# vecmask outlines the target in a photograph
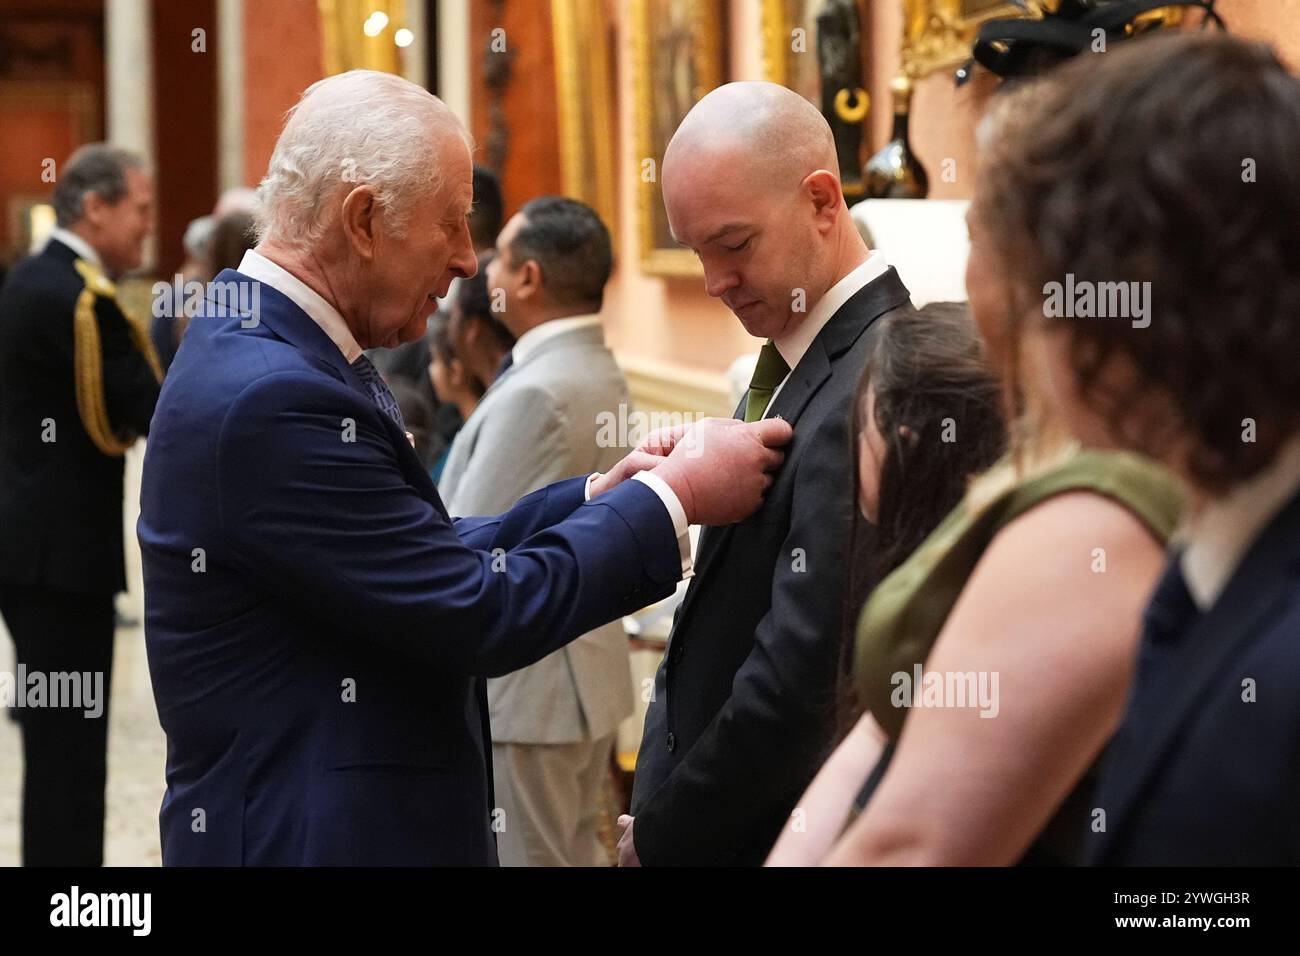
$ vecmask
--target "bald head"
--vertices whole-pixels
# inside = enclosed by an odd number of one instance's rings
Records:
[[[830,127],[818,109],[801,95],[777,84],[765,82],[733,82],[711,91],[690,110],[671,139],[664,157],[664,175],[669,177],[671,166],[684,167],[699,161],[727,163],[735,174],[744,175],[752,181],[776,188],[791,187],[819,168],[840,177],[835,147]]]
[[[837,281],[865,258],[867,250],[850,219],[841,186],[833,137],[826,121],[813,105],[793,91],[769,82],[737,82],[713,90],[690,110],[671,140],[663,158],[661,182],[668,224],[676,241],[695,252],[703,266],[707,292],[723,301],[752,335],[779,341],[802,323],[812,305]]]

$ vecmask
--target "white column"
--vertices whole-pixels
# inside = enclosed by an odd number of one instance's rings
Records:
[[[218,181],[220,191],[244,186],[244,90],[245,74],[243,32],[243,0],[218,0],[216,15],[218,70]]]
[[[155,152],[152,41],[152,0],[107,0],[105,7],[106,139],[114,144],[142,155],[156,169],[157,157]],[[130,618],[143,619],[143,597],[140,556],[135,527],[139,512],[140,479],[144,442],[137,442],[125,457],[124,545],[128,591],[117,606]],[[156,263],[156,237],[151,235],[144,249],[144,270],[147,275]]]
[[[442,0],[437,4],[438,27],[438,95],[468,128],[470,122],[470,75],[471,65],[469,0]]]
[[[403,74],[406,79],[423,87],[429,87],[427,46],[428,28],[425,3],[421,0],[406,0],[404,7],[404,24],[415,35],[412,44],[402,50]]]
[[[106,85],[106,119],[107,139],[116,145],[141,153],[153,165],[155,161],[152,38],[152,0],[107,0],[105,7]]]

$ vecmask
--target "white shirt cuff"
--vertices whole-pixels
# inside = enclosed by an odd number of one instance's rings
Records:
[[[678,541],[682,565],[682,578],[690,577],[693,573],[689,532],[689,526],[684,509],[675,493],[667,483],[651,471],[640,471],[633,476],[633,480],[639,480],[648,486],[662,501],[671,519]]]
[[[590,501],[591,497],[591,487],[594,480],[602,474],[599,472],[594,472],[588,476],[584,488],[584,501]]]

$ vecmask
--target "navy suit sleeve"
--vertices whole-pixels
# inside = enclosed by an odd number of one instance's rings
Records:
[[[275,373],[253,382],[231,402],[218,439],[218,515],[228,558],[270,594],[337,631],[343,630],[460,673],[494,677],[533,663],[579,635],[670,593],[680,574],[680,558],[671,519],[654,492],[639,482],[628,482],[584,505],[576,478],[536,492],[496,519],[474,521],[464,529],[472,548],[442,513],[405,481],[392,440],[370,401],[349,387],[304,371]]]
[[[478,549],[512,548],[534,533],[558,523],[568,517],[584,503],[588,475],[555,482],[522,498],[508,511],[498,516],[453,518],[453,524],[459,537],[467,546]]]
[[[846,415],[833,413],[817,429],[799,466],[790,524],[773,572],[771,608],[757,626],[752,649],[734,676],[730,696],[687,753],[635,814],[634,844],[643,865],[687,865],[730,857],[776,805],[793,807],[824,758],[831,722],[841,629],[843,570],[848,536],[835,531],[849,527],[853,509],[844,477],[849,471]]]

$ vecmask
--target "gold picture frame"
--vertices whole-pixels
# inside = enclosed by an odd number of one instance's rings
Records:
[[[980,25],[989,19],[1025,17],[1025,10],[1005,0],[904,0],[904,32],[902,48],[902,69],[913,81],[942,70],[954,68],[970,59],[972,46]],[[1035,7],[1031,15],[1042,15]]]
[[[580,200],[595,209],[608,228],[612,239],[618,235],[616,170],[617,148],[615,133],[613,93],[615,81],[609,43],[609,23],[602,0],[551,0],[562,191],[567,196]]]
[[[1002,18],[1042,18],[1043,13],[1057,9],[1058,0],[1026,0],[1028,11],[1005,0],[904,0],[904,34],[902,48],[902,71],[914,81],[942,70],[955,68],[970,59],[973,44],[980,26],[988,20]],[[1137,24],[1159,19],[1167,26],[1176,26],[1183,21],[1184,8],[1161,7],[1137,17]]]
[[[698,277],[704,274],[695,254],[675,244],[668,229],[659,180],[663,154],[672,133],[691,106],[724,80],[726,50],[723,26],[726,13],[726,0],[633,0],[632,13],[635,73],[638,222],[641,270],[652,275]]]
[[[763,75],[766,80],[788,87],[818,105],[820,100],[820,75],[817,48],[817,34],[816,13],[823,0],[762,0],[761,21]],[[797,52],[794,47],[796,29],[803,29],[803,49]]]
[[[401,50],[394,41],[396,31],[406,26],[405,0],[316,0],[321,28],[321,53],[325,77],[356,69],[369,69],[401,75],[402,70]],[[370,27],[371,17],[378,17],[382,22]]]

